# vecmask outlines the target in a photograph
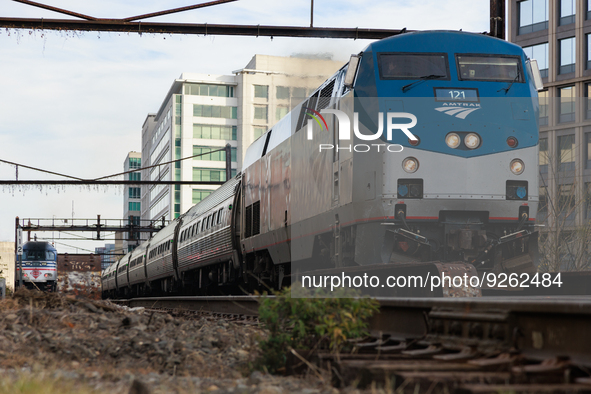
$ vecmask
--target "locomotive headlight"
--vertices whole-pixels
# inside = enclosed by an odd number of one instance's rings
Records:
[[[513,159],[510,164],[510,171],[516,175],[519,175],[524,172],[525,166],[522,160],[518,159]]]
[[[413,173],[417,171],[419,167],[419,163],[418,160],[412,157],[405,158],[402,164],[403,169],[408,173]]]
[[[479,147],[481,142],[480,138],[477,134],[473,133],[470,133],[465,136],[464,141],[465,145],[470,149],[475,149]]]
[[[446,137],[445,139],[446,143],[450,148],[454,149],[458,147],[460,145],[461,139],[459,135],[455,133],[449,133]]]

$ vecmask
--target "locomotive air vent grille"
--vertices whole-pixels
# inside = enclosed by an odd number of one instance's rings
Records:
[[[249,206],[245,208],[245,238],[249,238],[252,234],[252,205]]]
[[[260,201],[257,201],[257,202],[253,204],[252,214],[253,220],[252,231],[252,235],[255,235],[260,234]]]
[[[330,104],[335,83],[335,79],[334,79],[328,83],[325,87],[321,89],[320,94],[318,101],[317,111],[321,111],[322,109],[327,108]]]

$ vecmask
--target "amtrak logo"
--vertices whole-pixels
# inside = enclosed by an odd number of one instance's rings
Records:
[[[439,107],[434,109],[451,116],[454,116],[461,119],[465,119],[468,115],[477,110],[481,108],[479,104],[465,104],[459,107],[453,104],[449,105],[446,103],[443,107]]]

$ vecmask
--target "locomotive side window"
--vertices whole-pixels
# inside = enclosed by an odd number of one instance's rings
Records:
[[[216,223],[217,212],[214,212],[212,216],[211,226],[213,227]]]
[[[458,79],[463,80],[488,81],[505,82],[513,82],[524,83],[523,73],[521,70],[521,58],[517,56],[487,55],[456,54],[458,73]]]
[[[449,67],[447,53],[382,53],[378,55],[378,66],[381,80],[395,79],[418,79],[437,75],[438,79],[449,80]]]
[[[217,223],[219,224],[221,223],[221,219],[222,213],[223,208],[219,208],[221,209],[218,212],[218,219]]]

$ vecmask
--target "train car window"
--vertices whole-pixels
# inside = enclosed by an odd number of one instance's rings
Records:
[[[380,53],[378,56],[378,64],[380,79],[384,80],[393,79],[418,79],[433,76],[439,76],[437,79],[450,80],[448,57],[446,53]]]
[[[206,220],[206,229],[209,229],[210,225],[211,217],[211,215],[209,215]]]
[[[23,260],[43,260],[45,256],[45,255],[44,251],[40,250],[24,250],[23,253]]]
[[[214,212],[212,216],[211,224],[212,228],[216,223],[217,212]]]
[[[201,221],[199,221],[196,225],[196,233],[200,233],[199,232]]]
[[[203,219],[203,222],[201,227],[201,231],[204,231],[206,227],[206,219]]]
[[[521,59],[519,56],[485,55],[457,54],[456,57],[458,72],[458,79],[463,80],[491,81],[502,82],[524,82],[523,72],[521,70]]]
[[[218,210],[218,219],[217,223],[219,224],[221,223],[221,219],[223,208],[220,208],[219,212]]]

